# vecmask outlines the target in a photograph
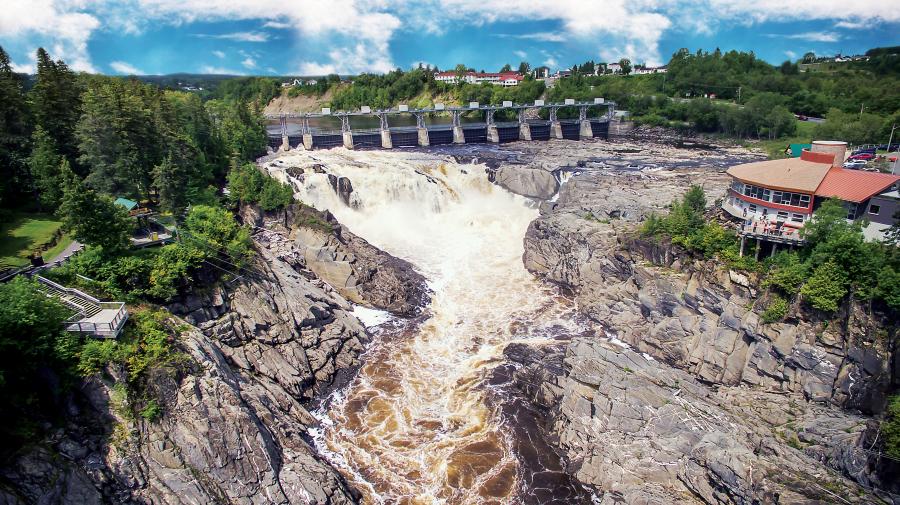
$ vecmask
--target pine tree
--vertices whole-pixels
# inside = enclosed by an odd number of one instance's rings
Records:
[[[12,70],[10,60],[6,52],[0,46],[0,205],[9,206],[18,198],[29,191],[30,187],[29,175],[25,161],[29,140],[29,122],[27,104],[22,89],[21,79]]]
[[[61,203],[64,187],[62,183],[61,166],[63,159],[57,152],[55,143],[48,133],[38,126],[32,136],[33,149],[27,163],[43,210],[55,211]]]
[[[43,48],[37,50],[37,79],[29,95],[36,125],[41,127],[55,139],[58,152],[72,162],[76,161],[78,151],[74,133],[81,111],[81,87],[76,76],[62,60],[54,62]]]
[[[129,244],[129,239],[134,223],[124,208],[116,205],[110,197],[102,195],[88,188],[76,177],[66,176],[65,171],[71,172],[66,165],[61,171],[67,183],[60,209],[64,229],[72,233],[77,240],[85,244],[99,246],[107,253],[115,253],[126,249]]]
[[[174,213],[178,213],[186,207],[187,201],[188,178],[184,168],[173,162],[171,154],[164,158],[162,162],[155,167],[153,171],[154,177],[154,183],[159,195],[159,203],[162,210]]]

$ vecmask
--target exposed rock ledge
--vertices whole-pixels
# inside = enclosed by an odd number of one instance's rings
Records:
[[[830,325],[810,314],[785,324],[763,325],[751,307],[756,296],[752,280],[690,259],[667,247],[630,240],[628,232],[644,214],[661,208],[691,183],[703,182],[710,200],[723,195],[726,181],[719,173],[678,170],[660,173],[587,172],[564,184],[557,203],[542,206],[542,215],[531,224],[525,239],[524,263],[529,270],[573,292],[582,311],[636,351],[603,345],[602,338],[573,340],[566,349],[522,359],[522,390],[539,391],[527,378],[541,376],[554,387],[543,387],[541,402],[551,406],[549,435],[572,464],[576,476],[615,502],[671,503],[673,496],[684,502],[729,503],[835,501],[828,493],[837,491],[846,501],[874,500],[857,486],[887,488],[897,485],[873,473],[874,458],[866,449],[874,443],[874,422],[840,408],[879,413],[891,380],[891,355],[884,332],[895,332],[889,321],[855,307]]]
[[[176,370],[155,370],[149,383],[155,397],[160,398],[163,414],[157,422],[125,418],[110,404],[116,395],[108,378],[89,379],[70,399],[67,424],[41,446],[27,450],[0,471],[0,503],[221,503],[262,504],[355,503],[359,497],[335,470],[317,456],[308,442],[309,429],[317,424],[307,409],[311,402],[347,381],[358,367],[368,334],[354,316],[349,302],[309,270],[302,269],[304,254],[281,243],[270,251],[268,240],[257,240],[258,258],[240,281],[197,291],[170,308],[196,327],[188,327],[178,341],[188,360]],[[107,370],[108,374],[121,377],[123,370]]]

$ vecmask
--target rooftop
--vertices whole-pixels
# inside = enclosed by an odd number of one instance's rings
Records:
[[[809,193],[814,193],[831,168],[831,160],[826,163],[811,161],[801,158],[789,158],[783,159],[750,163],[734,166],[726,170],[728,174],[744,182],[776,189]]]
[[[126,210],[132,210],[139,205],[138,203],[132,200],[120,197],[114,201],[115,204],[120,205],[126,208]]]
[[[816,191],[816,196],[827,197],[835,197],[845,201],[860,203],[888,189],[900,180],[900,176],[874,172],[869,172],[839,168],[831,168]]]

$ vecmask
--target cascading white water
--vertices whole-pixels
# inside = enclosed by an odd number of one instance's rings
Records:
[[[316,437],[319,448],[365,493],[368,503],[494,503],[511,501],[516,491],[519,466],[497,414],[485,404],[483,382],[486,372],[497,363],[505,345],[518,338],[537,338],[544,328],[574,325],[569,317],[573,307],[535,279],[522,267],[523,239],[528,225],[539,214],[527,201],[488,182],[483,165],[463,165],[422,153],[334,151],[286,154],[276,166],[309,167],[303,175],[292,179],[300,201],[333,213],[339,221],[377,247],[411,262],[427,279],[433,295],[425,322],[409,324],[379,334],[357,378],[331,403],[324,420],[327,428]],[[349,178],[354,188],[349,207],[336,195],[321,167],[328,173]]]

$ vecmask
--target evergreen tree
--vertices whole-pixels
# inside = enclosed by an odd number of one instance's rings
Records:
[[[167,155],[153,170],[154,180],[154,185],[158,191],[160,208],[165,211],[177,214],[187,206],[187,175],[181,166],[173,162],[171,155]]]
[[[29,95],[36,125],[41,127],[55,139],[58,152],[73,162],[77,160],[78,148],[75,136],[75,128],[81,112],[81,87],[76,76],[62,60],[53,62],[43,47],[37,50],[37,79]]]
[[[68,182],[59,212],[63,218],[63,227],[74,235],[77,240],[85,244],[98,246],[108,253],[115,253],[128,248],[130,235],[133,228],[133,222],[124,208],[115,204],[111,198],[86,187],[77,177],[67,177]]]
[[[64,190],[61,165],[65,160],[57,152],[55,143],[48,133],[42,128],[38,126],[32,136],[33,149],[28,159],[28,164],[41,205],[44,210],[55,211],[60,205]]]
[[[9,206],[21,195],[27,192],[30,185],[26,163],[29,132],[28,111],[21,80],[12,70],[9,57],[0,46],[0,206]]]

